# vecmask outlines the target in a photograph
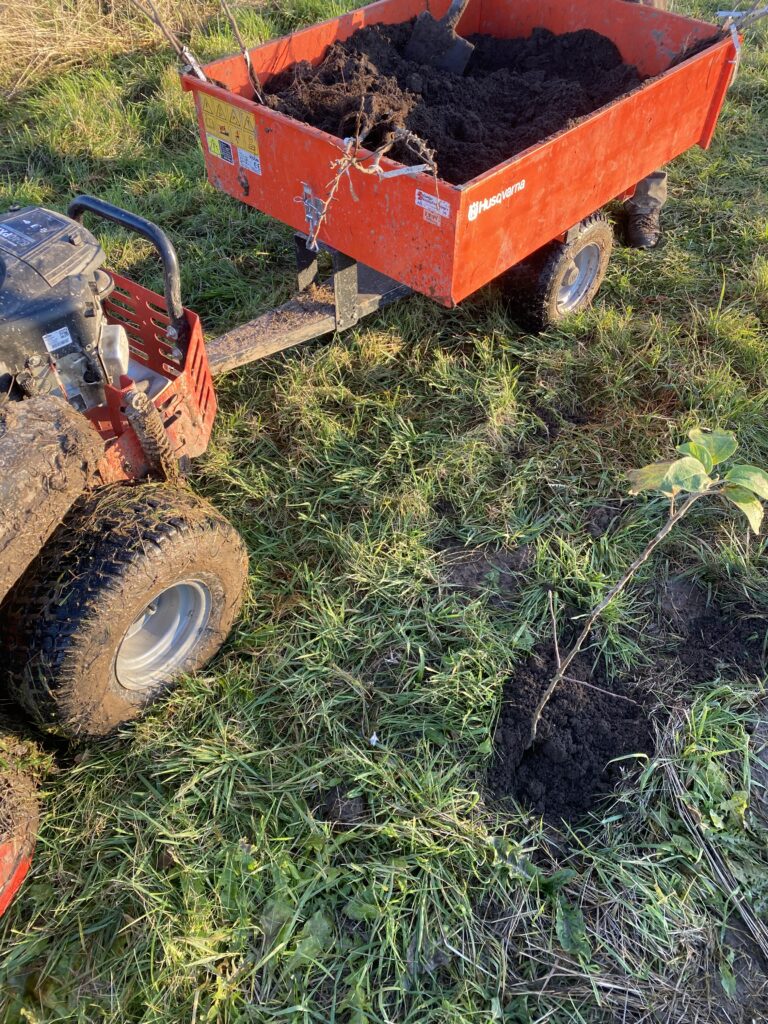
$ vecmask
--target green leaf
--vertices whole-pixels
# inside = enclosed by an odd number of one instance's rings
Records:
[[[642,468],[629,471],[628,476],[631,484],[629,494],[638,494],[644,491],[660,489],[662,483],[673,462],[667,461],[648,465]]]
[[[566,868],[555,870],[552,874],[543,876],[540,880],[540,887],[543,892],[553,895],[561,889],[578,874],[574,869]]]
[[[270,949],[276,941],[282,930],[292,919],[294,914],[293,907],[286,901],[280,898],[272,898],[266,905],[261,918],[261,926],[264,936],[265,948]]]
[[[674,834],[671,837],[671,841],[670,845],[675,849],[680,851],[695,860],[700,858],[700,849],[686,836]]]
[[[699,460],[691,456],[685,456],[671,464],[659,488],[665,494],[672,497],[681,492],[693,492],[704,491],[715,482],[708,476],[705,468]]]
[[[699,460],[704,467],[707,473],[711,473],[714,463],[711,455],[709,451],[705,446],[697,444],[693,442],[690,442],[677,446],[676,450],[684,455],[689,455]]]
[[[725,822],[721,815],[713,808],[709,808],[709,815],[713,825],[718,830],[723,830],[725,827]]]
[[[748,794],[742,790],[738,790],[733,793],[731,797],[720,802],[719,808],[722,813],[728,815],[730,822],[738,827],[745,828],[745,818],[748,808]]]
[[[734,485],[729,485],[723,488],[722,494],[742,511],[748,520],[751,528],[755,535],[759,533],[764,514],[764,510],[761,502],[751,490]]]
[[[730,963],[723,961],[720,965],[720,978],[723,989],[727,996],[732,1000],[736,998],[737,994],[737,984],[734,972]]]
[[[556,906],[556,932],[558,940],[564,950],[586,960],[591,956],[591,947],[587,936],[583,915],[580,909],[568,903],[564,897],[559,897]]]
[[[737,450],[738,443],[734,432],[718,429],[707,431],[695,427],[690,431],[688,436],[693,443],[706,448],[709,453],[714,466],[726,460]]]
[[[353,898],[349,900],[344,909],[344,914],[352,920],[359,922],[369,922],[377,920],[381,918],[381,912],[376,904],[357,898]]]
[[[329,917],[321,911],[317,911],[305,924],[301,932],[294,952],[291,958],[291,968],[295,969],[305,964],[315,962],[323,951],[330,946],[333,936],[333,925]]]
[[[768,474],[763,470],[757,467],[748,465],[734,465],[725,476],[726,481],[749,490],[762,499],[768,500]]]

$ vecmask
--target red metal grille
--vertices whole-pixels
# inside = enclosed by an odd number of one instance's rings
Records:
[[[108,322],[123,325],[128,336],[132,359],[164,378],[166,382],[152,400],[160,412],[172,446],[177,456],[197,456],[207,448],[216,412],[216,400],[199,319],[193,312],[185,310],[190,336],[185,357],[166,332],[170,322],[164,297],[114,273],[115,289],[104,305]],[[87,415],[106,442],[105,454],[100,470],[106,482],[139,478],[147,474],[149,468],[138,440],[122,411],[125,388],[107,387],[107,404],[88,411]]]

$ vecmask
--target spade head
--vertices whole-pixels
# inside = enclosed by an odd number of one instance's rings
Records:
[[[454,27],[444,19],[437,20],[426,10],[417,17],[411,37],[405,51],[405,59],[427,65],[459,75],[463,74],[474,50],[474,46],[462,37],[457,35]]]

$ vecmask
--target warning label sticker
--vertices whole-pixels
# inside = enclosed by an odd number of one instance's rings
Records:
[[[6,223],[0,223],[0,249],[20,254],[28,252],[45,241],[50,236],[66,227],[66,222],[60,217],[41,209],[20,212],[16,215],[6,216]]]
[[[240,165],[245,169],[259,175],[262,173],[260,159],[258,155],[241,148],[238,148],[237,152]]]
[[[27,249],[31,247],[29,238],[6,225],[0,224],[0,246],[11,251],[23,252]]]
[[[42,335],[47,351],[52,354],[72,344],[73,339],[68,328],[65,326],[54,331]]]
[[[200,94],[200,110],[205,132],[236,147],[241,147],[250,153],[258,156],[259,152],[258,134],[253,113],[206,94]]]
[[[437,197],[424,192],[420,189],[416,189],[415,204],[439,217],[448,218],[450,215],[450,206],[448,202]]]
[[[206,140],[209,152],[213,155],[221,159],[230,164],[234,164],[234,160],[232,146],[228,143],[210,134],[206,134]]]

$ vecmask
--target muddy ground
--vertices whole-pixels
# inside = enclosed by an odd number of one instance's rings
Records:
[[[0,750],[0,843],[14,843],[26,853],[30,853],[37,833],[39,811],[34,782],[32,778],[16,770],[12,759],[6,758],[4,750]],[[0,900],[2,897],[2,880],[0,880]]]
[[[722,609],[707,603],[706,594],[688,581],[675,581],[660,594],[658,623],[648,629],[649,651],[656,655],[651,668],[622,678],[610,677],[603,665],[582,654],[574,663],[568,679],[560,684],[543,716],[535,744],[527,749],[532,712],[555,671],[554,653],[549,649],[536,653],[522,663],[506,684],[495,739],[495,753],[488,779],[489,790],[499,799],[512,797],[555,824],[562,820],[574,821],[603,806],[627,772],[638,765],[638,755],[653,754],[652,714],[661,694],[683,693],[715,676],[718,665],[734,667],[751,674],[761,674],[765,668],[764,644],[766,620],[747,607]]]
[[[609,39],[588,29],[558,36],[543,28],[535,29],[530,38],[503,40],[481,35],[470,37],[476,48],[463,77],[405,60],[403,52],[412,32],[413,21],[395,25],[373,25],[357,31],[346,42],[333,44],[319,67],[301,62],[266,83],[268,106],[341,138],[359,136],[367,149],[378,149],[396,129],[406,129],[434,151],[439,177],[459,185],[559,131],[642,83],[637,68],[623,64],[619,51]],[[425,154],[417,142],[398,141],[387,155],[407,165],[423,163]]]
[[[555,671],[555,659],[549,650],[544,657],[530,657],[505,686],[502,709],[495,736],[495,756],[487,784],[496,797],[511,797],[552,821],[579,819],[610,793],[621,778],[621,764],[610,764],[615,758],[635,754],[652,754],[653,738],[647,693],[629,681],[610,681],[602,665],[591,666],[588,658],[577,659],[572,667],[574,679],[584,680],[585,686],[565,679],[556,690],[542,718],[534,745],[527,751],[532,712]]]

